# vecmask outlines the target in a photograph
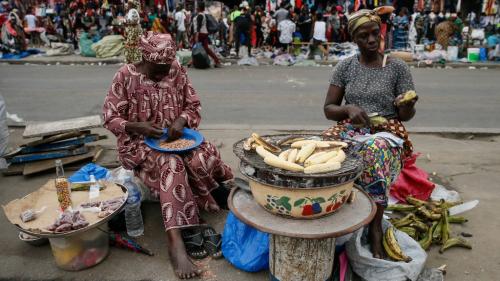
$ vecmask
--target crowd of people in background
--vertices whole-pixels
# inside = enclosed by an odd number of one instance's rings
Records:
[[[230,8],[222,4],[216,19],[207,12],[208,4],[199,1],[191,4],[182,3],[174,7],[156,6],[152,7],[139,5],[140,24],[143,32],[150,30],[161,33],[170,33],[175,39],[179,49],[190,49],[196,42],[200,42],[218,66],[219,62],[218,56],[207,46],[216,46],[222,56],[229,56],[233,48],[232,56],[238,56],[241,45],[247,47],[248,56],[252,56],[252,49],[279,50],[287,53],[291,47],[306,43],[312,51],[319,50],[321,54],[327,55],[326,43],[342,43],[351,40],[347,28],[347,20],[349,13],[362,8],[374,8],[374,1],[351,1],[362,3],[357,7],[353,5],[345,5],[346,1],[334,0],[319,1],[314,4],[285,0],[273,9],[257,5],[251,6],[245,1]],[[127,14],[127,4],[120,0],[55,0],[51,7],[46,1],[25,1],[14,0],[0,2],[1,52],[19,52],[27,49],[28,45],[49,46],[51,42],[61,42],[73,44],[74,48],[78,49],[82,33],[88,41],[96,42],[108,35],[125,35],[125,18]],[[463,44],[475,27],[484,29],[484,40],[492,49],[497,45],[500,31],[498,11],[492,14],[470,12],[466,15],[451,11],[435,10],[434,6],[419,6],[419,1],[414,1],[415,5],[410,7],[397,6],[382,17],[383,49],[413,50],[414,45],[438,43],[444,48]]]

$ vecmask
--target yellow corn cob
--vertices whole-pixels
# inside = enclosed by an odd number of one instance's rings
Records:
[[[289,153],[290,155],[291,149],[288,149],[288,150],[281,152],[278,157],[283,160],[287,161],[288,157]]]
[[[297,172],[301,172],[305,169],[303,167],[297,164],[293,163],[283,160],[276,156],[272,155],[265,158],[264,157],[264,162],[269,165],[275,167],[286,170]]]
[[[296,158],[298,153],[298,150],[296,149],[292,149],[289,154],[288,157],[287,161],[291,163],[295,163],[296,162]]]
[[[300,151],[298,153],[296,159],[298,163],[304,163],[307,158],[313,153],[316,148],[316,143],[311,143],[302,147]]]
[[[263,147],[261,146],[257,146],[256,149],[257,154],[258,154],[263,158],[265,158],[269,156],[273,156],[277,157],[277,156],[268,151]]]
[[[331,162],[327,163],[319,164],[309,166],[304,169],[304,173],[309,174],[321,173],[325,173],[333,171],[340,169],[341,165],[339,162]]]
[[[336,156],[333,157],[328,160],[327,163],[333,163],[337,162],[342,163],[346,158],[345,152],[343,150],[339,150]]]
[[[334,150],[323,154],[310,160],[308,159],[306,160],[305,165],[306,167],[312,165],[325,163],[335,156],[337,156],[338,152]]]

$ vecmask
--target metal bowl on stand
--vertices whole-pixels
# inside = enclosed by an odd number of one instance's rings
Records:
[[[316,218],[332,214],[342,206],[350,195],[355,181],[360,175],[363,169],[363,162],[357,151],[357,143],[351,142],[345,150],[347,158],[342,164],[341,170],[319,174],[309,174],[288,171],[270,166],[264,163],[263,159],[254,151],[244,151],[243,146],[244,139],[236,143],[233,147],[233,151],[240,159],[240,171],[248,180],[254,199],[264,208],[271,213],[292,218],[309,219]],[[271,135],[262,137],[272,143],[278,143],[282,140],[291,136],[289,135]],[[299,135],[303,137],[318,137],[314,135]]]

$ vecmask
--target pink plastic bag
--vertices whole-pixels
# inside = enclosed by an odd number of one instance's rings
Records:
[[[414,154],[403,161],[403,168],[398,178],[395,183],[391,186],[390,194],[397,199],[402,202],[406,202],[406,197],[411,196],[421,200],[428,200],[435,186],[434,184],[428,180],[428,174],[423,170],[417,167],[415,162],[416,162],[417,157],[421,155],[418,153]]]

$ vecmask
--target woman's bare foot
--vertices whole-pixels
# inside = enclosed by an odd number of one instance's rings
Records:
[[[384,251],[382,243],[383,236],[382,221],[384,207],[378,204],[377,205],[377,210],[376,214],[374,218],[371,222],[369,226],[368,237],[372,254],[374,258],[383,259],[384,255]]]
[[[188,279],[193,278],[201,274],[201,270],[197,266],[192,263],[187,254],[182,238],[180,229],[171,229],[167,231],[168,250],[172,265],[177,276],[181,279]]]

